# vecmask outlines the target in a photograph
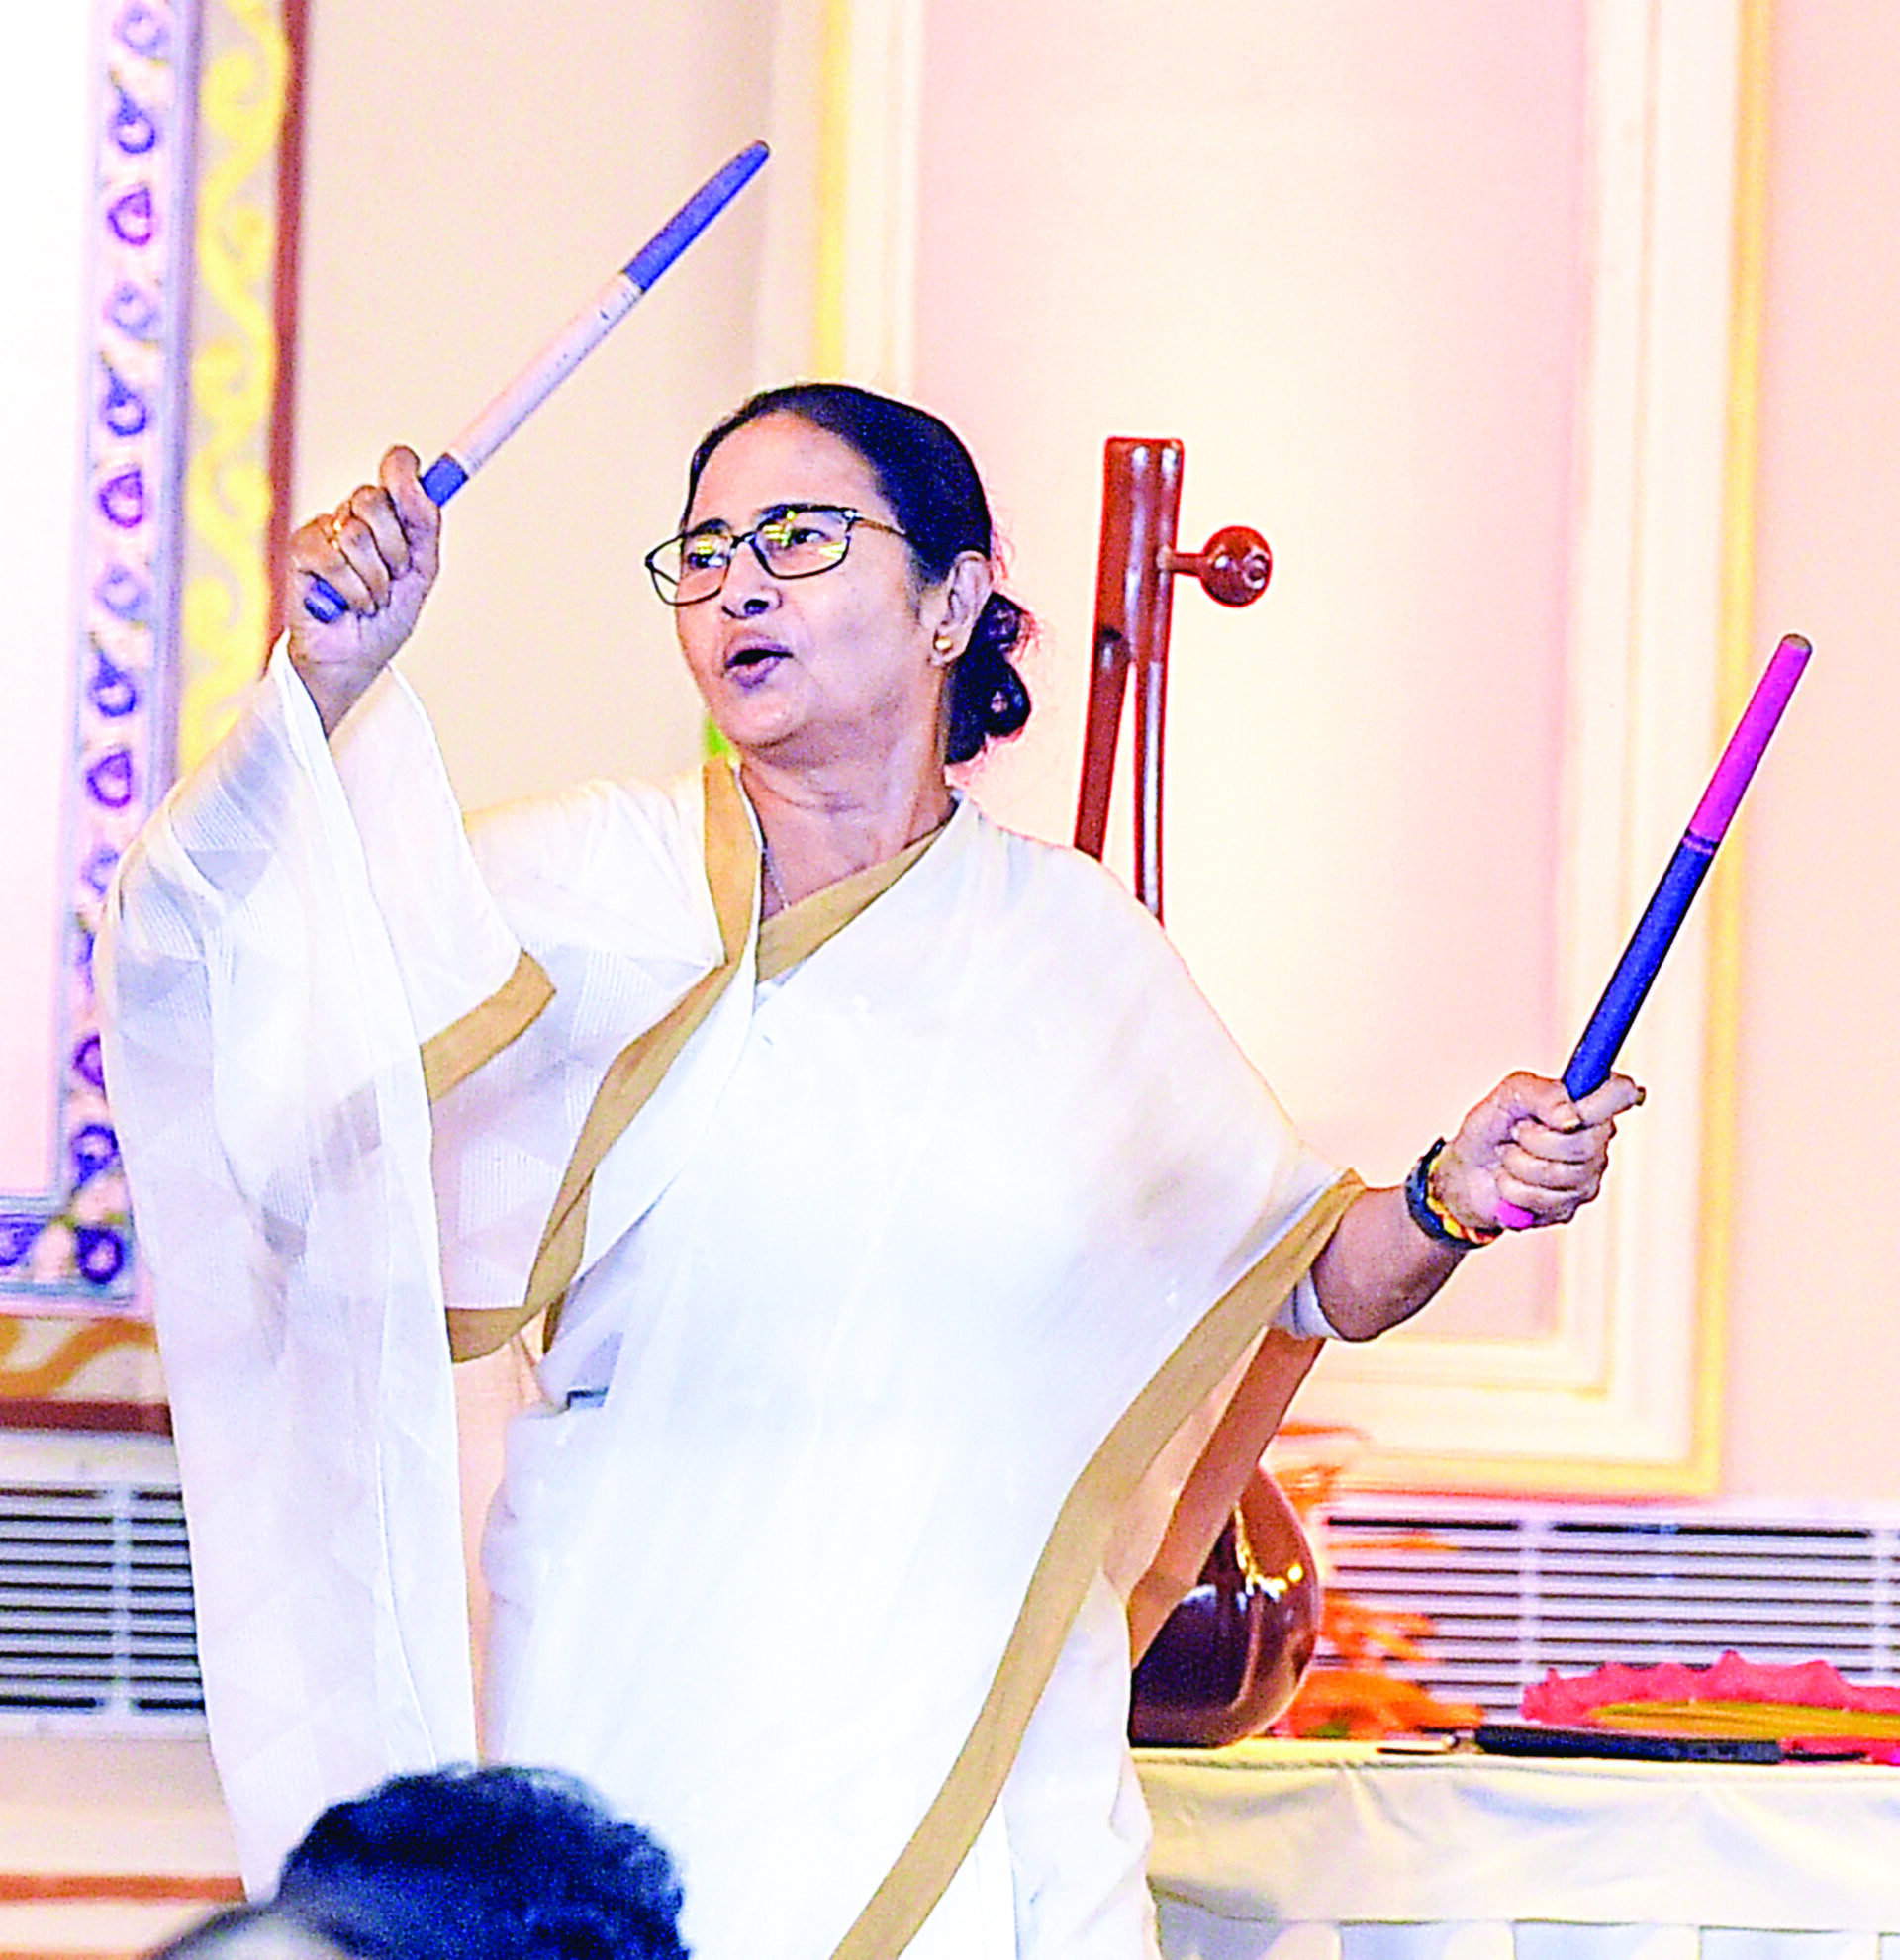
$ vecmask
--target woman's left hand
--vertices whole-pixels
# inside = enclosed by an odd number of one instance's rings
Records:
[[[1614,1075],[1581,1100],[1571,1100],[1562,1081],[1519,1073],[1508,1077],[1472,1110],[1429,1167],[1429,1195],[1480,1245],[1491,1236],[1503,1205],[1515,1205],[1535,1226],[1567,1222],[1599,1192],[1617,1116],[1643,1101],[1645,1092],[1626,1076]],[[1417,1223],[1404,1190],[1395,1187],[1363,1190],[1315,1260],[1312,1272],[1321,1307],[1332,1330],[1350,1341],[1368,1340],[1419,1311],[1457,1267],[1467,1250]]]
[[[1525,1073],[1509,1075],[1469,1113],[1432,1167],[1433,1190],[1459,1220],[1477,1227],[1498,1222],[1500,1204],[1515,1206],[1539,1226],[1566,1222],[1598,1194],[1618,1115],[1642,1103],[1646,1092],[1625,1075],[1613,1074],[1586,1096],[1573,1101],[1562,1081]]]

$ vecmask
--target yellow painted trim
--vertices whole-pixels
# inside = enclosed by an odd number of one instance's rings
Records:
[[[846,248],[848,226],[852,0],[821,0],[816,204],[816,265],[814,285],[813,375],[821,379],[843,378],[845,365]]]
[[[1533,1493],[1542,1498],[1565,1496],[1593,1499],[1686,1497],[1706,1494],[1706,1486],[1691,1481],[1692,1458],[1662,1464],[1651,1459],[1631,1462],[1575,1457],[1546,1459],[1523,1456],[1426,1454],[1382,1451],[1376,1469],[1359,1474],[1350,1469],[1339,1480],[1340,1491],[1518,1497]]]
[[[201,430],[186,463],[187,569],[182,592],[177,756],[181,773],[190,769],[229,728],[267,652],[267,537],[272,499],[267,451],[278,357],[272,286],[276,262],[275,160],[287,104],[290,47],[280,17],[268,0],[226,0],[219,11],[231,39],[209,62],[199,84],[201,167],[195,239],[196,327],[190,366],[190,421]]]
[[[1754,520],[1758,452],[1760,339],[1763,298],[1767,140],[1770,80],[1769,0],[1742,0],[1738,119],[1737,191],[1731,325],[1729,418],[1724,492],[1724,556],[1718,700],[1718,738],[1728,730],[1744,706],[1760,659],[1754,643]],[[1731,836],[1716,866],[1711,900],[1709,994],[1706,1031],[1695,1409],[1686,1484],[1697,1492],[1713,1491],[1720,1483],[1728,1303],[1732,1272],[1741,1000],[1744,835]]]
[[[19,1346],[29,1325],[48,1325],[22,1316],[0,1316],[0,1400],[48,1398],[71,1386],[81,1369],[100,1354],[123,1348],[155,1353],[155,1336],[149,1323],[123,1316],[99,1316],[63,1324],[54,1350],[36,1363],[13,1363],[4,1359]]]

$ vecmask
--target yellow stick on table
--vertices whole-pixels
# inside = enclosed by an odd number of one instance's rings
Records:
[[[1784,1739],[1833,1736],[1872,1739],[1900,1739],[1900,1714],[1802,1704],[1727,1701],[1656,1702],[1604,1704],[1591,1711],[1589,1722],[1606,1729],[1673,1735]]]

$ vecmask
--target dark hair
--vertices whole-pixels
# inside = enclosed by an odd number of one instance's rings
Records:
[[[392,1778],[362,1798],[333,1805],[322,1815],[285,1861],[275,1902],[221,1914],[165,1952],[165,1960],[185,1960],[222,1932],[238,1932],[252,1919],[278,1921],[365,1960],[687,1960],[677,1927],[681,1897],[668,1856],[644,1831],[612,1816],[585,1785],[563,1773],[509,1765],[446,1769]]]
[[[941,581],[964,552],[994,557],[994,525],[981,478],[964,443],[941,420],[922,409],[849,384],[806,381],[757,393],[702,439],[689,465],[687,513],[709,459],[725,438],[752,421],[774,414],[792,414],[850,444],[871,470],[926,583]],[[976,757],[990,739],[1013,736],[1026,723],[1032,703],[1013,657],[1033,638],[1034,621],[1016,602],[995,591],[988,598],[964,652],[950,671],[947,762],[960,764]]]

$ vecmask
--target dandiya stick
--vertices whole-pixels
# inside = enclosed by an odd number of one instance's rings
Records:
[[[723,164],[525,366],[421,477],[423,487],[438,506],[444,505],[605,338],[671,264],[699,237],[767,161],[768,145],[757,140]],[[322,623],[332,623],[349,608],[330,584],[315,578],[305,600],[306,609]]]
[[[1565,1070],[1563,1080],[1572,1100],[1585,1095],[1602,1084],[1709,868],[1813,649],[1804,637],[1791,633],[1782,638],[1718,762],[1705,791]],[[1498,1222],[1514,1230],[1535,1225],[1534,1215],[1507,1201],[1497,1206]]]
[[[1619,1731],[1657,1732],[1684,1736],[1709,1735],[1788,1740],[1834,1736],[1874,1740],[1900,1740],[1900,1714],[1833,1706],[1791,1703],[1692,1702],[1638,1702],[1600,1705],[1590,1711],[1589,1725]]]

